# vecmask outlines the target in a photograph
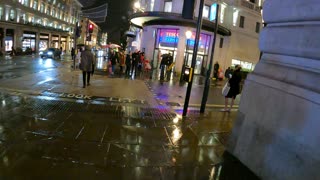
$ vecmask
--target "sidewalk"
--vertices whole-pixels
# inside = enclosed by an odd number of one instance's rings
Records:
[[[181,109],[175,110],[168,106],[159,104],[153,96],[144,81],[119,78],[110,78],[104,75],[93,75],[92,85],[87,88],[82,88],[81,76],[80,71],[70,69],[70,61],[65,61],[62,66],[56,67],[53,61],[46,61],[53,66],[45,71],[10,80],[4,81],[0,84],[0,159],[0,179],[107,179],[160,179],[164,180],[171,179],[224,179],[228,180],[239,179],[248,180],[257,178],[246,168],[229,154],[224,152],[237,112],[220,112],[215,109],[208,111],[201,116],[197,110],[190,109],[186,118],[181,118]]]

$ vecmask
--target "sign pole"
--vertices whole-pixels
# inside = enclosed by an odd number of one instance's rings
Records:
[[[217,36],[218,27],[219,9],[219,5],[218,3],[216,9],[215,22],[214,37],[211,54],[210,58],[210,62],[208,70],[207,69],[206,75],[205,86],[201,103],[200,112],[200,113],[204,113],[205,111],[206,104],[207,102],[210,85],[210,77],[213,64],[214,55],[215,47]]]
[[[200,0],[199,13],[197,23],[197,28],[196,33],[195,44],[193,49],[193,53],[191,67],[191,79],[189,83],[188,84],[185,100],[184,105],[183,112],[183,116],[185,116],[187,115],[187,111],[188,109],[191,92],[193,79],[194,73],[193,73],[194,71],[198,49],[200,36],[202,25],[203,10],[204,4],[204,0]]]

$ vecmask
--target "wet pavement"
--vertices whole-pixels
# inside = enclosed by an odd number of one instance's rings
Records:
[[[94,75],[93,85],[85,89],[81,88],[81,78],[78,73],[70,70],[70,62],[65,64],[53,60],[57,68],[44,70],[37,66],[37,74],[32,71],[21,71],[23,76],[1,80],[0,93],[0,179],[128,179],[212,179],[216,180],[231,179],[258,179],[251,172],[232,156],[224,151],[232,128],[233,122],[237,115],[236,109],[229,113],[221,112],[217,109],[211,109],[201,116],[197,109],[190,109],[187,118],[181,118],[181,108],[173,108],[156,100],[152,91],[146,86],[147,82],[139,80],[131,80],[120,78],[108,78],[104,75]],[[40,60],[35,60],[36,65]]]

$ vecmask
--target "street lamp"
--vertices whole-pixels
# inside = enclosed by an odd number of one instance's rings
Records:
[[[134,3],[134,7],[137,9],[140,9],[141,6],[139,1],[138,1]]]
[[[188,51],[189,47],[189,43],[190,39],[192,36],[192,32],[189,30],[188,29],[185,33],[187,40],[186,49],[185,54],[184,61],[181,72],[180,81],[181,82],[183,82],[183,75],[184,69],[187,64]]]

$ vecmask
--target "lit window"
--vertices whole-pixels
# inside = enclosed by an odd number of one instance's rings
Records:
[[[164,5],[164,12],[172,12],[172,1],[166,1]]]
[[[4,8],[0,7],[0,21],[2,19],[3,13],[3,9]]]
[[[38,8],[38,4],[36,0],[34,0],[33,5],[33,7],[36,11]]]
[[[239,14],[239,10],[238,10],[234,8],[233,17],[233,26],[237,26],[237,21]]]
[[[29,0],[24,0],[24,5],[28,7],[29,5]]]
[[[206,5],[205,5],[203,9],[203,17],[205,18],[209,18],[210,10],[210,6]]]
[[[40,10],[40,12],[44,13],[44,3],[41,3]]]
[[[15,15],[15,11],[16,10],[12,9],[10,11],[10,16],[9,16],[11,21],[14,21]]]

